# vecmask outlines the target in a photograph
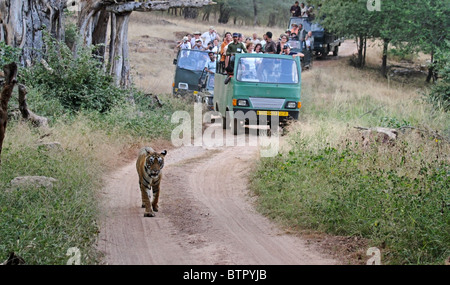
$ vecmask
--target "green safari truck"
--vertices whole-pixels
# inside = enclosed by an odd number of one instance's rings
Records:
[[[246,125],[257,125],[270,124],[274,127],[273,121],[283,125],[290,120],[298,120],[301,103],[301,68],[300,57],[294,57],[289,55],[269,54],[259,54],[244,53],[235,55],[230,64],[234,65],[232,77],[228,79],[229,75],[219,69],[215,75],[214,96],[213,102],[215,111],[222,117],[223,128],[227,129],[233,127],[235,135],[241,132]]]

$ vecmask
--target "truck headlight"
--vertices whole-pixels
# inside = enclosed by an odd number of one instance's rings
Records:
[[[189,84],[185,83],[180,82],[178,85],[178,88],[181,89],[187,90],[188,89],[188,85]]]
[[[296,109],[298,105],[297,102],[289,101],[291,102],[287,102],[285,108],[290,109]]]
[[[249,106],[248,101],[244,99],[235,99],[234,98],[233,103],[234,106],[247,107]]]

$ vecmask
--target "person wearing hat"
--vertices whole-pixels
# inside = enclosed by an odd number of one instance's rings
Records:
[[[187,36],[185,36],[185,38],[184,36],[182,40],[177,46],[177,48],[182,49],[191,49],[191,45]]]
[[[195,42],[194,46],[191,48],[194,50],[199,50],[203,51],[204,49],[203,45],[202,44],[202,40],[200,39],[196,39]]]
[[[267,42],[264,48],[264,53],[275,54],[277,51],[277,47],[276,43],[272,40],[272,36],[274,35],[270,31],[266,33],[266,42]]]
[[[304,54],[299,52],[295,52],[291,51],[291,48],[289,44],[285,44],[283,47],[281,54],[284,55],[290,55],[295,58],[295,57],[299,57],[303,58],[304,56]]]
[[[297,23],[292,23],[291,27],[292,27],[290,31],[292,35],[293,34],[295,33],[297,36],[299,33],[299,27]]]
[[[210,73],[213,74],[216,72],[216,57],[214,52],[210,51],[209,53],[208,51],[209,60],[206,61],[205,66],[205,70]]]
[[[201,36],[201,33],[198,31],[197,31],[193,33],[194,37],[191,40],[191,47],[193,48],[195,46],[197,38],[198,40],[199,38],[202,44],[203,47],[203,42],[200,36]]]
[[[228,65],[229,60],[228,62],[229,57],[235,55],[233,54],[245,52],[246,53],[248,52],[245,46],[242,42],[239,41],[239,34],[237,33],[233,33],[232,37],[233,41],[228,45],[226,52],[226,56],[227,58],[225,64],[225,69]]]

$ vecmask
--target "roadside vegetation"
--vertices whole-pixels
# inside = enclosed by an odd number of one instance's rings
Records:
[[[365,54],[367,40],[382,37],[385,49],[372,66],[369,49],[362,69],[353,68],[346,61],[337,61],[325,67],[314,68],[303,75],[302,98],[302,115],[298,123],[292,125],[283,150],[276,158],[261,159],[251,180],[252,188],[258,196],[259,211],[288,226],[367,239],[370,245],[381,248],[383,264],[441,264],[450,257],[449,136],[449,43],[440,37],[436,43],[427,38],[409,38],[428,46],[413,47],[433,56],[430,75],[439,74],[436,84],[424,86],[425,78],[399,82],[387,78],[378,71],[381,57],[415,59],[416,54],[400,45],[419,29],[421,36],[441,35],[441,22],[429,23],[431,33],[414,20],[410,33],[398,33],[402,38],[393,38],[389,27],[366,34],[358,32],[360,55]],[[75,59],[71,49],[46,37],[46,65],[38,63],[33,68],[19,70],[19,80],[28,86],[28,106],[34,112],[49,119],[49,128],[36,128],[29,123],[10,117],[3,147],[0,177],[0,263],[13,251],[29,264],[65,264],[69,258],[66,254],[69,248],[76,247],[80,249],[82,264],[96,264],[102,259],[94,247],[98,232],[99,196],[105,174],[113,170],[125,159],[133,157],[138,147],[158,139],[169,139],[173,127],[169,120],[175,110],[192,111],[190,104],[162,93],[170,93],[173,53],[172,47],[155,46],[158,53],[144,54],[134,62],[133,71],[139,89],[154,92],[164,104],[160,106],[154,96],[132,88],[125,90],[112,85],[112,79],[93,56],[93,49],[80,46]],[[281,35],[286,25],[285,13],[293,1],[284,1],[275,10],[264,1],[257,0],[242,6],[242,1],[218,1],[218,5],[203,8],[203,17],[207,21],[217,12],[220,24],[216,26],[220,32],[239,30],[249,35],[256,31],[259,37],[268,30]],[[175,34],[203,29],[211,22],[179,20],[169,25],[165,22],[163,12],[155,12],[157,25],[141,15],[132,16],[143,20],[138,30],[130,31],[130,38],[139,46],[148,42],[148,46],[168,35],[177,40]],[[395,128],[400,131],[396,141],[385,143],[372,138],[365,146],[356,127],[376,127]],[[31,187],[12,190],[10,182],[15,176],[50,176],[57,179],[52,189]],[[369,18],[355,10],[351,10],[350,19],[364,22],[333,21],[341,24],[335,31],[372,26],[386,18],[379,14]],[[20,53],[3,45],[0,60],[2,65]],[[67,43],[71,47],[78,38],[73,25],[66,27]],[[40,143],[59,141],[62,149],[48,149]],[[435,15],[448,15],[440,9],[423,9]],[[10,100],[10,108],[14,110],[17,98]],[[385,9],[395,2],[387,0]],[[406,21],[413,16],[401,14]],[[394,12],[401,6],[391,6]],[[329,14],[344,16],[341,12]]]
[[[383,264],[442,264],[450,255],[449,225],[450,221],[450,177],[449,145],[450,123],[449,114],[428,102],[428,97],[423,95],[424,86],[409,86],[395,80],[388,82],[374,69],[355,69],[342,60],[335,64],[304,73],[302,95],[303,100],[302,116],[296,124],[292,125],[283,151],[276,158],[262,158],[252,179],[252,187],[258,196],[259,211],[288,226],[317,231],[335,235],[365,238],[371,246],[378,247],[381,251]],[[361,132],[354,127],[377,127],[396,128],[399,132],[396,140],[384,142],[374,133],[367,143],[363,141]]]
[[[169,140],[173,127],[170,122],[171,114],[176,110],[190,110],[189,104],[166,95],[158,95],[163,104],[159,105],[155,97],[141,92],[135,89],[123,90],[111,84],[111,80],[98,65],[98,61],[92,58],[92,50],[87,48],[80,49],[75,60],[66,45],[56,43],[47,38],[47,66],[40,64],[19,71],[20,81],[28,86],[28,106],[34,112],[49,119],[49,128],[36,128],[29,123],[10,118],[3,148],[0,180],[0,262],[5,261],[11,251],[23,258],[27,264],[65,264],[71,256],[65,256],[69,248],[77,247],[81,254],[81,264],[97,264],[101,259],[94,246],[98,234],[99,202],[98,197],[105,174],[113,170],[123,161],[133,156],[138,147],[158,139]],[[45,176],[57,179],[52,188],[41,187],[11,188],[10,181],[19,176]],[[48,142],[59,142],[62,149],[49,149],[40,144]],[[11,110],[17,102],[17,94],[11,100]]]

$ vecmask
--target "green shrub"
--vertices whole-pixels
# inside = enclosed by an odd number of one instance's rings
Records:
[[[4,67],[3,66],[13,62],[18,62],[21,53],[21,49],[17,48],[15,48],[6,44],[5,42],[1,41],[0,44],[0,68]]]
[[[22,69],[23,79],[26,85],[41,92],[44,100],[52,100],[57,99],[67,112],[73,113],[82,110],[92,110],[100,112],[106,112],[118,104],[124,101],[123,90],[112,85],[112,77],[106,74],[103,69],[102,64],[92,56],[94,47],[85,47],[79,44],[76,57],[65,43],[56,41],[47,34],[44,37],[45,47],[45,59],[48,64],[48,68],[41,62],[30,68]]]

